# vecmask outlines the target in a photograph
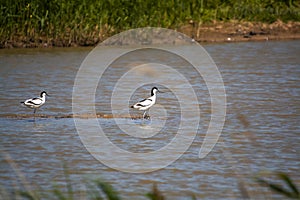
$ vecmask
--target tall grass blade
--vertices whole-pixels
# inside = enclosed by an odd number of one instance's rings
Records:
[[[299,191],[296,186],[292,181],[288,175],[284,173],[278,173],[278,175],[287,185],[296,196],[298,196],[298,198],[300,198],[300,194]]]
[[[22,173],[17,164],[12,158],[9,154],[1,150],[0,149],[0,154],[3,155],[5,160],[11,167],[15,172],[23,185],[26,191],[19,191],[19,194],[22,195],[27,198],[31,199],[36,200],[40,199],[35,191],[33,191],[33,190],[30,183],[27,181],[25,175]],[[19,190],[15,191],[18,192],[18,191]]]
[[[57,189],[55,189],[54,188],[53,193],[59,200],[68,200],[68,198],[63,195],[65,194],[61,193],[63,192]]]
[[[147,197],[151,200],[164,200],[165,198],[159,189],[158,189],[156,184],[153,184],[152,192],[146,194]]]
[[[37,200],[37,198],[30,193],[26,191],[21,191],[17,193],[19,194],[19,195],[24,198],[31,200]]]
[[[73,191],[72,184],[71,182],[69,173],[66,163],[63,163],[64,174],[66,182],[67,190],[68,194],[68,198],[70,199],[74,199],[73,196]]]
[[[288,186],[288,188],[287,190],[284,186],[272,183],[260,178],[256,178],[257,181],[261,184],[268,187],[272,190],[289,198],[294,199],[300,199],[299,191],[298,190],[296,186],[291,180],[288,176],[287,174],[282,173],[278,173],[277,175],[280,179],[284,183]]]
[[[98,187],[106,196],[108,200],[120,200],[120,196],[119,198],[118,194],[113,188],[110,184],[104,182],[99,180],[100,181],[96,181],[96,183]]]

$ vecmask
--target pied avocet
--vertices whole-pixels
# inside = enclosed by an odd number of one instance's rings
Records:
[[[49,96],[44,90],[42,93],[41,91],[40,97],[37,97],[25,100],[26,101],[19,102],[22,104],[26,106],[27,107],[34,109],[34,114],[35,114],[37,109],[43,105],[44,105],[44,104],[46,100],[46,95]]]
[[[151,96],[148,98],[142,100],[131,106],[131,108],[136,108],[134,109],[143,110],[144,112],[143,117],[144,119],[147,112],[156,102],[157,92],[162,92],[160,91],[159,91],[157,87],[153,87],[151,90]]]

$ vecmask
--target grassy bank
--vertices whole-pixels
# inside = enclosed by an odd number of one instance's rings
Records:
[[[19,46],[26,46],[42,44],[46,46],[74,46],[78,45],[83,46],[94,45],[112,35],[132,28],[136,28],[148,26],[178,29],[188,24],[200,26],[214,22],[246,21],[249,22],[262,22],[268,24],[272,23],[278,20],[285,22],[290,21],[300,21],[300,5],[299,1],[293,0],[228,0],[224,1],[220,0],[187,0],[185,1],[173,0],[160,1],[156,0],[97,0],[15,0],[2,0],[0,10],[0,47]]]

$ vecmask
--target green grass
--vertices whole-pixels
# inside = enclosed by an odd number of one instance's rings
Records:
[[[66,172],[66,188],[59,188],[54,186],[53,190],[49,192],[42,191],[41,189],[38,191],[12,191],[14,195],[8,196],[8,193],[0,193],[0,197],[7,199],[19,199],[20,196],[23,199],[34,200],[47,199],[70,200],[78,199],[78,191],[75,191],[71,182]],[[300,199],[300,194],[298,188],[288,175],[284,173],[277,173],[277,175],[282,184],[275,184],[270,181],[267,181],[261,178],[256,178],[256,181],[261,184],[262,187],[266,187],[278,194],[280,194],[283,198],[288,199]],[[94,181],[90,181],[87,185],[87,191],[83,193],[84,195],[79,197],[86,199],[97,200],[101,200],[105,199],[110,200],[120,200],[122,199],[118,192],[109,184],[107,182],[100,180],[96,180]],[[154,184],[152,190],[144,196],[151,200],[163,200],[167,197],[159,190],[155,184]],[[197,199],[196,196],[190,196],[189,199]]]
[[[258,182],[263,186],[265,186],[269,188],[273,191],[280,194],[285,197],[291,199],[300,199],[300,193],[296,185],[295,184],[287,174],[280,172],[276,174],[278,178],[281,182],[281,184],[276,184],[261,178],[256,178],[257,182]]]
[[[105,181],[99,179],[90,181],[91,180],[86,180],[80,185],[85,185],[85,189],[82,190],[82,187],[78,188],[78,186],[73,183],[70,177],[69,169],[65,163],[63,165],[63,169],[65,181],[64,187],[59,187],[58,185],[54,185],[52,191],[51,189],[46,191],[38,186],[33,187],[26,179],[25,177],[18,168],[15,162],[11,160],[9,154],[4,156],[8,163],[16,173],[21,184],[7,190],[0,186],[0,199],[22,199],[35,200],[48,199],[69,200],[80,199],[101,200],[105,199],[110,200],[120,200],[122,199],[118,191]],[[293,199],[300,199],[300,193],[298,187],[286,173],[277,172],[276,184],[272,181],[267,181],[264,177],[263,179],[264,174],[258,174],[255,181],[261,184],[261,187],[266,187],[275,192],[281,195],[286,198]],[[146,197],[151,200],[163,200],[167,198],[158,188],[156,184],[153,184],[152,190],[144,195]],[[244,198],[250,198],[246,193],[249,188],[239,187],[239,191]],[[198,198],[192,193],[188,198],[193,200]],[[242,182],[238,183],[244,185]]]
[[[283,21],[300,21],[300,5],[299,1],[293,0],[195,0],[168,0],[164,1],[156,0],[62,0],[1,0],[0,7],[0,43],[2,47],[7,41],[18,40],[24,42],[44,43],[53,44],[57,46],[69,46],[73,44],[84,45],[93,45],[112,35],[129,29],[149,26],[175,29],[185,24],[190,20],[197,22],[206,23],[213,21],[223,21],[234,20],[257,21],[270,23],[279,19]]]

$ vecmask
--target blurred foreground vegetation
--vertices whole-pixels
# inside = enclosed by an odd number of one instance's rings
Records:
[[[0,197],[4,199],[19,199],[19,198],[32,200],[49,199],[69,200],[80,199],[103,200],[105,199],[110,200],[120,200],[122,199],[119,193],[109,184],[101,180],[97,180],[89,182],[86,186],[87,191],[77,191],[72,184],[69,175],[65,173],[66,177],[66,188],[59,188],[55,186],[53,190],[46,192],[41,190],[37,191],[33,190],[26,190],[14,191],[11,193],[0,192]],[[281,197],[285,199],[300,199],[300,193],[297,187],[287,174],[283,173],[277,173],[278,181],[281,182],[276,184],[271,181],[267,181],[262,178],[256,178],[256,181],[261,184],[262,187],[266,187],[275,193],[277,193]],[[168,198],[158,189],[157,184],[154,184],[152,189],[153,190],[144,195],[149,199],[152,200],[163,200]],[[246,190],[240,190],[241,195],[242,199],[251,199],[254,197],[248,195],[247,188],[243,188]],[[198,199],[195,195],[191,194],[189,198],[185,199]]]
[[[218,21],[222,21],[241,20],[246,21],[271,23],[277,20],[285,21],[300,21],[300,4],[299,0],[194,0],[167,0],[163,1],[159,0],[12,0],[0,0],[0,42],[1,46],[8,41],[19,40],[25,42],[29,42],[55,44],[54,46],[69,46],[73,43],[81,45],[93,45],[112,35],[129,29],[149,26],[175,29],[192,21],[198,23],[208,23]]]
[[[69,169],[66,163],[63,163],[63,174],[65,182],[63,186],[53,185],[53,189],[45,190],[39,186],[30,184],[26,179],[24,174],[20,171],[14,161],[9,158],[11,157],[6,155],[5,158],[8,163],[16,173],[18,177],[19,183],[15,184],[14,187],[8,190],[0,185],[0,199],[24,199],[35,200],[48,199],[69,200],[80,199],[103,200],[121,200],[120,192],[107,182],[99,179],[90,181],[91,180],[86,180],[79,184],[82,186],[76,185],[72,182]],[[288,174],[281,172],[274,173],[264,172],[265,173],[260,173],[253,179],[261,185],[255,186],[260,188],[260,192],[263,186],[264,187],[286,199],[300,199],[300,191],[295,183]],[[257,194],[249,191],[257,188],[246,188],[244,182],[236,176],[238,183],[238,188],[242,199],[248,199],[257,198]],[[167,199],[164,193],[159,189],[155,183],[154,183],[151,191],[143,195],[151,200],[162,200]],[[188,198],[184,199],[197,199],[196,194],[190,194]],[[271,179],[266,176],[269,175],[276,175]],[[264,199],[269,197],[264,194]],[[125,197],[129,199],[133,197]],[[178,197],[183,199],[183,196]]]

